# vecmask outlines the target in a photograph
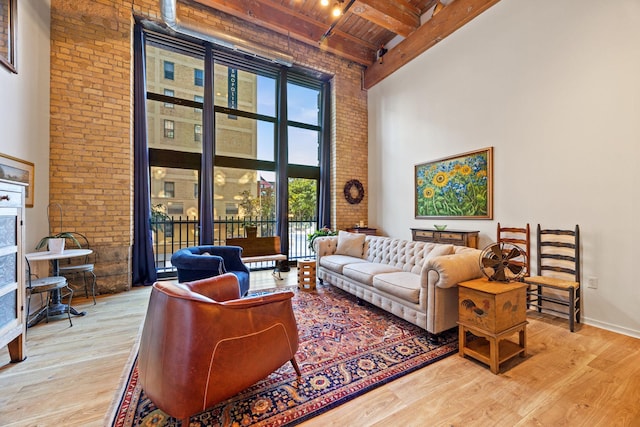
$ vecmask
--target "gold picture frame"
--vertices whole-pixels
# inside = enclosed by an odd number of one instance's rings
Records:
[[[16,28],[17,22],[17,0],[0,0],[0,63],[10,71],[17,74],[17,61],[16,38],[17,32]]]
[[[28,184],[25,190],[25,207],[34,207],[34,188],[35,168],[33,163],[0,153],[0,179],[2,179],[24,183]]]
[[[468,219],[493,219],[493,146],[483,149],[456,155],[421,164],[415,165],[415,218]]]

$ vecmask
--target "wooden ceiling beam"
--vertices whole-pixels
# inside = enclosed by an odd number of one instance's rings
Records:
[[[442,40],[498,2],[500,0],[455,0],[417,29],[411,36],[406,38],[386,53],[382,63],[376,62],[367,68],[364,73],[364,88],[369,89]]]
[[[375,60],[375,53],[378,47],[362,40],[337,30],[332,31],[331,36],[324,39],[321,46],[320,41],[323,35],[329,28],[328,24],[314,20],[305,15],[293,11],[273,1],[267,0],[194,0],[195,2],[247,21],[287,36],[304,43],[327,51],[365,66],[371,65]]]
[[[406,37],[418,28],[420,24],[420,11],[404,0],[397,0],[393,2],[386,0],[356,0],[349,11],[394,33]]]

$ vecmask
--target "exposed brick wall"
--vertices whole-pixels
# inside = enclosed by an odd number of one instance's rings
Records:
[[[64,213],[63,228],[80,232],[86,235],[95,247],[98,256],[97,271],[101,293],[128,289],[130,281],[130,249],[132,237],[132,119],[131,48],[132,20],[130,3],[105,1],[82,2],[71,0],[51,0],[51,87],[50,156],[50,201],[60,203]]]
[[[116,292],[129,289],[133,219],[132,70],[132,45],[133,13],[159,21],[159,0],[113,1],[101,0],[89,2],[70,0],[51,0],[51,84],[50,199],[64,206],[64,228],[85,233],[93,243],[98,254],[97,274],[100,292]],[[178,16],[183,23],[197,22],[199,26],[213,28],[291,54],[296,64],[334,75],[332,83],[332,195],[333,201],[332,226],[339,228],[350,227],[362,220],[367,222],[367,94],[361,87],[361,66],[331,54],[194,3],[178,2]],[[351,179],[359,179],[365,187],[365,198],[359,205],[349,205],[343,196],[343,185]]]

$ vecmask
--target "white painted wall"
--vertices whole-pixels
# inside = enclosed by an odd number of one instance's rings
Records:
[[[533,232],[539,222],[545,227],[566,228],[581,225],[583,283],[590,277],[598,277],[599,289],[583,289],[583,319],[586,323],[640,337],[640,225],[640,166],[640,1],[562,0],[542,3],[528,0],[503,0],[448,38],[369,90],[369,223],[391,236],[410,239],[410,227],[429,227],[436,223],[447,223],[450,228],[481,230],[481,248],[495,240],[497,222],[518,227],[530,222]],[[414,218],[413,172],[415,164],[490,146],[494,146],[494,219],[481,221],[457,220],[418,220]]]
[[[32,251],[40,238],[48,233],[46,209],[49,197],[49,110],[50,35],[50,0],[19,0],[17,15],[17,64],[18,74],[11,73],[0,65],[0,152],[34,163],[35,167],[35,194],[34,208],[26,208],[26,252]]]

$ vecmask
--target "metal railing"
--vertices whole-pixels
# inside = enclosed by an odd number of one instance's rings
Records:
[[[170,260],[173,253],[182,248],[199,245],[199,223],[196,217],[185,217],[179,216],[152,220],[151,225],[153,236],[153,244],[156,269],[159,277],[173,277],[177,275],[176,270],[172,265]],[[244,218],[231,216],[214,218],[214,245],[225,245],[227,238],[245,237],[244,225],[250,223],[257,226],[257,236],[276,236],[276,224],[274,219],[250,218]],[[316,219],[289,219],[289,248],[288,255],[289,261],[316,256],[308,247],[307,236],[316,229]],[[252,264],[252,268],[256,269],[272,267],[271,263]]]

